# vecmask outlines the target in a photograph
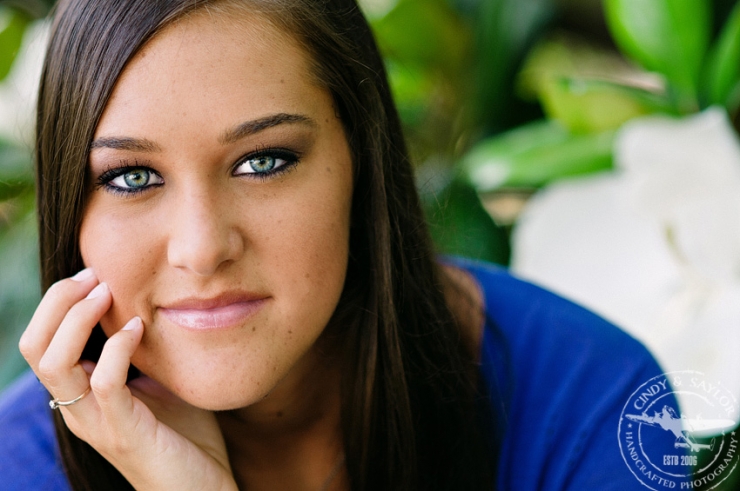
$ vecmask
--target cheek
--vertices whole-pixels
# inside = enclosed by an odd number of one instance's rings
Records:
[[[335,189],[314,190],[304,199],[296,200],[293,206],[281,207],[271,226],[265,228],[273,231],[265,246],[270,249],[261,255],[270,265],[270,269],[278,273],[273,278],[283,284],[287,301],[316,313],[328,310],[332,313],[343,287],[349,253],[349,220],[351,201],[351,190],[343,189],[339,192]]]
[[[153,254],[156,238],[151,234],[131,233],[132,225],[130,217],[109,212],[93,199],[83,216],[79,239],[81,253],[85,267],[92,267],[100,281],[109,284],[113,299],[112,307],[103,317],[100,323],[107,335],[113,334],[135,315],[140,315],[146,324],[151,318],[151,313],[145,308],[146,286],[152,279],[156,272],[156,261]]]

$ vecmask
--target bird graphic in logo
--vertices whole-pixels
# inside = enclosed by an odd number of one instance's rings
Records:
[[[627,414],[624,416],[631,421],[652,426],[656,426],[673,433],[676,437],[675,448],[688,448],[692,452],[699,452],[702,450],[712,450],[715,442],[714,438],[707,444],[701,444],[696,442],[691,436],[691,432],[710,430],[714,430],[715,434],[724,433],[724,431],[735,427],[736,423],[729,419],[712,419],[694,418],[690,419],[679,416],[673,408],[668,406],[664,406],[661,412],[655,411],[653,416],[649,416],[645,410],[641,415]]]

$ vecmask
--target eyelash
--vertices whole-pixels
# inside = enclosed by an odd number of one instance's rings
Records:
[[[148,165],[148,161],[141,163],[136,159],[132,165],[126,160],[122,160],[119,165],[109,167],[97,178],[96,189],[103,188],[107,191],[119,196],[131,197],[146,191],[153,187],[161,186],[161,184],[154,184],[139,188],[124,188],[110,184],[113,180],[130,172],[137,170],[143,170],[161,178],[161,176]]]
[[[266,147],[240,158],[234,166],[232,170],[232,175],[239,177],[245,177],[251,179],[256,179],[260,181],[266,181],[288,171],[292,170],[300,161],[300,156],[295,152],[281,148]],[[277,160],[285,160],[284,164],[276,168],[263,172],[258,172],[235,174],[237,168],[246,163],[247,161],[257,159],[263,157],[271,157]]]
[[[298,154],[289,150],[278,148],[263,148],[239,159],[232,169],[232,176],[237,177],[244,177],[250,179],[255,179],[263,182],[294,169],[301,159]],[[162,179],[159,173],[150,167],[148,161],[142,162],[135,160],[133,165],[126,160],[122,160],[119,165],[107,168],[97,179],[96,189],[103,188],[107,191],[119,196],[132,197],[147,191],[152,188],[160,186],[164,183],[151,184],[140,188],[124,188],[110,184],[112,181],[119,177],[136,170],[143,170]],[[270,157],[276,160],[284,160],[285,163],[273,169],[263,172],[251,172],[235,174],[237,168],[251,160],[262,157]]]

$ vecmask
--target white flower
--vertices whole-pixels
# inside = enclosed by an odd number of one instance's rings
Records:
[[[582,304],[625,329],[648,346],[666,371],[695,370],[703,372],[708,380],[721,382],[740,400],[740,147],[724,109],[712,108],[700,114],[682,119],[652,117],[633,120],[621,129],[615,144],[615,171],[577,179],[561,180],[536,195],[525,209],[514,232],[512,266],[514,272]],[[678,396],[684,413],[694,417],[699,410],[696,398]],[[731,417],[737,422],[740,411],[737,404]]]

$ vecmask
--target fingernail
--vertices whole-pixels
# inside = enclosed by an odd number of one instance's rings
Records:
[[[71,277],[71,279],[75,281],[80,282],[84,281],[90,278],[94,275],[93,271],[91,268],[87,268],[78,272],[78,273]]]
[[[131,319],[131,320],[126,323],[122,329],[127,331],[134,330],[140,328],[143,324],[141,319],[138,316]]]
[[[100,296],[105,293],[108,289],[108,287],[106,283],[101,283],[95,287],[88,295],[85,299],[92,299]]]

